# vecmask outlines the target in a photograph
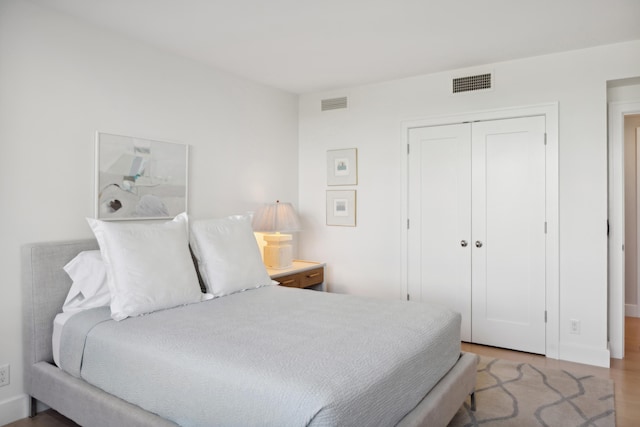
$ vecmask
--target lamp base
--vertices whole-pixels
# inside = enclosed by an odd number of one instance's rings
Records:
[[[266,267],[273,269],[285,269],[292,266],[293,254],[292,246],[289,242],[293,239],[291,235],[277,233],[279,234],[268,234],[263,236],[263,238],[266,243],[264,250],[264,263]]]

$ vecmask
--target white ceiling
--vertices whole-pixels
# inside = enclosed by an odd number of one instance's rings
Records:
[[[295,93],[320,91],[563,51],[640,39],[640,0],[31,0],[37,3],[94,24],[247,78]]]

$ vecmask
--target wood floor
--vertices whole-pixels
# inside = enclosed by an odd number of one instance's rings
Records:
[[[477,354],[509,360],[529,363],[535,366],[567,370],[577,374],[588,374],[614,380],[615,386],[616,419],[617,427],[634,427],[640,425],[640,318],[627,318],[626,319],[625,344],[625,359],[612,359],[610,369],[596,367],[551,359],[541,356],[472,344],[462,343],[462,351],[469,351]],[[54,411],[50,410],[44,412],[33,418],[20,420],[10,424],[4,427],[68,427],[77,425]]]

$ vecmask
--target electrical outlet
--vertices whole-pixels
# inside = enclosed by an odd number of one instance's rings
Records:
[[[571,319],[570,322],[570,333],[573,334],[580,334],[580,321],[576,319]]]
[[[9,385],[10,381],[10,373],[9,364],[0,366],[0,387],[3,386]]]

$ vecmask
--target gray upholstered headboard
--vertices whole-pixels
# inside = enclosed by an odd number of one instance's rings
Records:
[[[23,330],[25,359],[25,384],[29,384],[29,371],[32,364],[41,361],[53,362],[52,345],[53,321],[57,313],[61,312],[63,304],[71,285],[71,280],[62,268],[81,251],[98,249],[98,244],[94,239],[29,244],[22,247]]]

